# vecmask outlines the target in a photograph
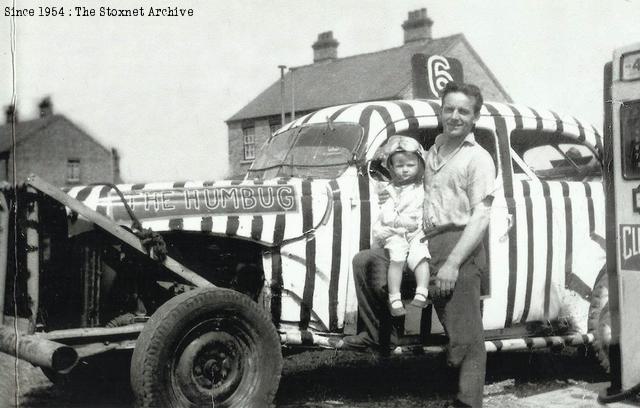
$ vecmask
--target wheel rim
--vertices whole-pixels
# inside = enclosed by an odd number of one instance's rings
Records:
[[[228,317],[211,319],[201,323],[185,334],[179,342],[170,368],[171,372],[171,383],[176,393],[183,396],[187,400],[196,405],[206,402],[210,404],[212,401],[221,402],[226,400],[240,387],[245,375],[249,363],[248,340],[247,326],[239,320]]]

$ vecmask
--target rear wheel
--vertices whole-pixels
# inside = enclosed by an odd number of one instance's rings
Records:
[[[263,311],[248,297],[232,290],[207,288],[194,290],[175,297],[160,307],[146,324],[136,344],[131,363],[131,381],[138,406],[146,407],[194,407],[203,406],[230,407],[269,406],[272,402],[278,387],[282,368],[282,359],[279,337],[267,314]]]
[[[611,342],[611,321],[609,309],[608,274],[601,274],[597,281],[592,293],[589,314],[588,328],[590,333],[594,334],[594,340],[592,347],[600,364],[605,371],[609,372],[610,368],[609,351],[609,346]]]

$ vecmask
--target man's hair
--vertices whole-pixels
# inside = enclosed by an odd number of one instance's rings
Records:
[[[458,83],[451,81],[446,84],[444,89],[442,92],[441,101],[443,106],[446,95],[450,93],[458,92],[462,93],[468,97],[473,97],[475,100],[474,109],[474,113],[477,114],[479,113],[483,104],[483,99],[481,91],[478,87],[472,84]]]

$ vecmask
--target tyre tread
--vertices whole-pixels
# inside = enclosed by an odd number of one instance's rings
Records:
[[[153,339],[166,338],[172,330],[175,323],[189,312],[193,313],[211,306],[210,288],[196,289],[182,294],[171,299],[161,306],[146,324],[138,339],[133,355],[131,365],[131,381],[137,401],[137,405],[143,407],[154,407],[164,403],[155,381],[148,375],[157,364],[157,360],[162,352],[160,349],[161,343]],[[271,334],[259,340],[262,342],[272,342],[268,346],[280,350],[280,341],[275,326],[271,325],[270,317],[248,297],[232,290],[218,288],[213,290],[217,301],[230,304],[238,304],[252,313],[256,313],[258,318],[264,322],[269,322]],[[278,353],[276,372],[271,375],[273,385],[267,397],[268,401],[273,401],[281,375],[283,361],[280,353]]]

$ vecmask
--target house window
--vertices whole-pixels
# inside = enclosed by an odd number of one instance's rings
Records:
[[[272,123],[274,124],[270,124],[270,134],[272,135],[282,126],[278,123]]]
[[[251,160],[255,159],[255,127],[248,127],[243,129],[243,140],[244,160]]]
[[[80,160],[74,159],[67,161],[67,183],[79,183],[80,181]]]

